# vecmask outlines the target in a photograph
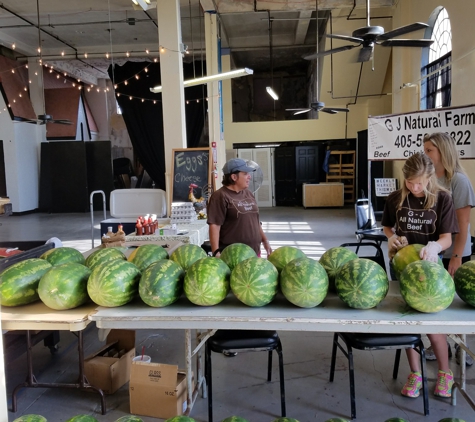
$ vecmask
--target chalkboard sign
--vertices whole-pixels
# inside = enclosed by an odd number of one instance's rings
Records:
[[[173,160],[172,165],[172,198],[171,202],[190,202],[190,185],[197,185],[197,187],[193,187],[193,195],[197,198],[206,197],[208,193],[212,191],[210,187],[212,182],[211,174],[212,170],[212,156],[210,148],[189,148],[185,149],[172,149]]]

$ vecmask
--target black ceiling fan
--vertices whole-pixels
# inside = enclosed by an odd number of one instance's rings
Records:
[[[309,107],[303,108],[296,108],[286,109],[286,111],[292,111],[294,116],[295,115],[306,113],[313,110],[317,112],[321,111],[330,114],[336,114],[339,112],[349,112],[349,108],[325,107],[325,103],[318,100],[319,96],[319,64],[318,60],[319,48],[318,50],[320,34],[318,22],[318,0],[316,0],[316,20],[317,24],[316,31],[316,48],[317,60],[315,68],[315,79],[314,83],[315,89],[315,100],[311,102]]]
[[[53,119],[53,116],[47,114],[37,115],[37,119],[28,119],[20,117],[15,117],[14,120],[20,122],[34,123],[39,125],[43,125],[47,123],[53,123],[67,125],[72,125],[73,123],[72,121],[65,119]]]
[[[366,0],[366,18],[367,26],[354,30],[352,36],[348,36],[335,34],[328,34],[327,36],[334,39],[338,39],[354,43],[349,45],[334,48],[329,50],[319,52],[303,57],[307,60],[312,60],[319,57],[352,49],[360,46],[362,47],[358,56],[357,62],[365,62],[372,59],[375,45],[380,45],[386,47],[429,47],[433,42],[433,40],[427,39],[397,39],[396,37],[428,27],[426,23],[417,22],[397,28],[388,32],[384,32],[384,28],[380,26],[370,26],[370,0]]]

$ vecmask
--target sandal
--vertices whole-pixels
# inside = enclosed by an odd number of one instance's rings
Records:
[[[401,394],[406,397],[415,398],[419,397],[420,393],[420,390],[422,386],[422,377],[420,372],[411,372],[407,379],[406,383],[401,391]]]

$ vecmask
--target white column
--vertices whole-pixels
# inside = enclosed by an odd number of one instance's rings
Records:
[[[163,88],[161,93],[163,109],[165,165],[166,171],[166,190],[169,198],[168,205],[170,212],[170,192],[172,191],[170,181],[171,173],[172,148],[187,148],[184,91],[183,83],[182,44],[180,14],[180,0],[159,0],[157,4],[159,43],[165,49],[160,54],[161,84]]]
[[[221,186],[221,169],[225,162],[225,143],[223,133],[222,98],[221,99],[222,87],[222,82],[216,81],[207,84],[209,133],[210,146],[216,145],[217,155],[217,164],[216,162],[217,177],[215,180],[217,188]],[[218,40],[218,26],[216,14],[204,12],[206,51],[206,61],[207,75],[213,75],[221,72],[220,65],[219,47]]]

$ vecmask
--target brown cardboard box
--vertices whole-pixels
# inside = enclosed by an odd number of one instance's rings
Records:
[[[186,394],[186,373],[183,371],[179,371],[177,366],[155,363],[132,362],[129,390],[130,400],[130,413],[133,414],[165,419],[183,414],[187,407]]]
[[[85,359],[84,368],[86,377],[91,385],[101,389],[107,394],[112,394],[130,380],[130,372],[132,359],[135,355],[135,330],[111,330],[106,341],[106,345]]]

